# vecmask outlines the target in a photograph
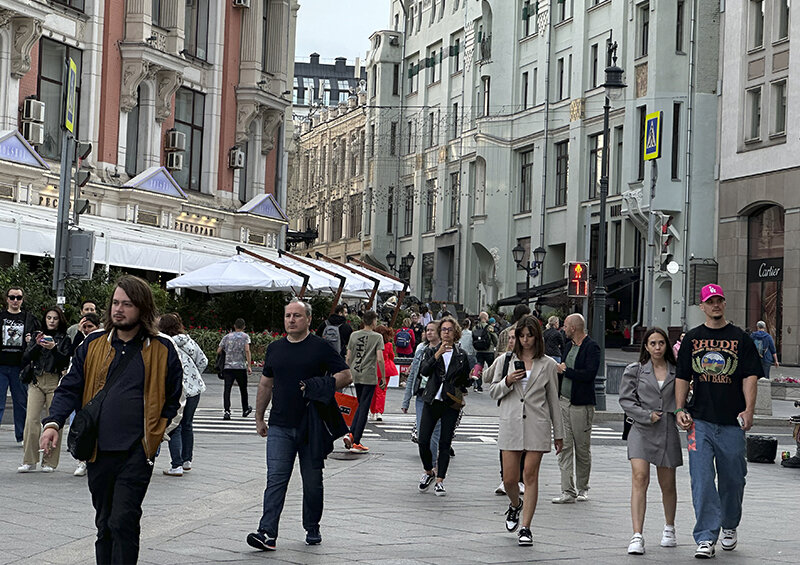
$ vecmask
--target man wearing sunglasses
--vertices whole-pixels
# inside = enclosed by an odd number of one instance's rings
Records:
[[[12,397],[15,435],[17,443],[21,446],[26,416],[27,396],[27,386],[20,381],[19,376],[21,368],[23,352],[31,336],[35,334],[39,328],[37,320],[29,313],[21,310],[24,296],[23,290],[18,287],[12,287],[7,290],[6,295],[7,308],[0,311],[0,422],[4,414],[7,392],[10,387]]]

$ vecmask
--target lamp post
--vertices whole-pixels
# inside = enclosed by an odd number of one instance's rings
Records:
[[[409,281],[411,268],[415,260],[415,256],[410,252],[405,256],[401,258],[401,262],[399,267],[395,268],[397,264],[397,255],[391,250],[386,256],[386,262],[388,266],[393,272],[397,273],[400,278]]]
[[[604,281],[607,248],[606,219],[606,205],[609,183],[609,125],[610,101],[619,99],[626,85],[623,80],[623,70],[616,65],[617,58],[616,54],[617,43],[608,38],[607,43],[607,54],[610,65],[605,70],[605,102],[603,108],[603,148],[601,165],[599,221],[598,232],[598,258],[596,262],[597,269],[595,289],[593,295],[593,312],[592,337],[599,345],[601,354],[599,373],[596,382],[597,410],[606,410],[605,385],[605,336],[606,292]]]
[[[526,292],[525,296],[527,304],[530,298],[530,281],[531,277],[537,277],[540,273],[539,269],[543,266],[546,251],[543,247],[539,246],[532,253],[533,257],[533,261],[522,262],[525,254],[525,249],[519,242],[512,250],[512,256],[518,268],[526,272]]]

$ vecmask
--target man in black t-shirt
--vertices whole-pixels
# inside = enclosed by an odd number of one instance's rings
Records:
[[[302,520],[306,535],[306,545],[316,545],[322,542],[319,526],[323,508],[322,457],[314,455],[307,418],[304,380],[332,374],[337,389],[347,386],[352,380],[350,372],[342,357],[322,338],[309,333],[312,315],[311,305],[302,301],[294,300],[285,307],[284,322],[287,336],[270,344],[266,351],[263,373],[258,386],[255,417],[258,435],[268,438],[266,451],[267,467],[267,483],[264,495],[262,515],[257,532],[247,535],[247,544],[260,550],[275,550],[278,526],[295,460],[298,455],[303,485],[303,505]],[[268,423],[264,420],[266,408],[272,402]]]
[[[725,320],[726,301],[721,286],[710,284],[702,287],[700,308],[705,315],[705,323],[687,332],[679,350],[675,388],[677,424],[688,432],[688,447],[692,495],[696,521],[693,534],[697,546],[695,558],[710,558],[714,556],[716,540],[721,537],[722,550],[734,550],[737,543],[737,528],[741,519],[743,494],[747,469],[745,455],[745,432],[752,427],[758,379],[763,374],[758,353],[749,334]],[[690,382],[692,386],[692,398],[687,404]]]
[[[39,328],[38,323],[30,313],[21,310],[24,296],[23,290],[19,287],[10,287],[6,293],[7,308],[0,311],[0,422],[4,414],[7,391],[10,387],[12,399],[16,442],[21,446],[26,417],[27,397],[27,386],[20,381],[19,376],[21,369],[23,352],[27,344]]]

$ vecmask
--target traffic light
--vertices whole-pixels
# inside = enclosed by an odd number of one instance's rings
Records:
[[[671,247],[675,238],[671,226],[674,217],[661,214],[660,247],[660,259],[659,264],[662,271],[666,270],[668,264],[672,261],[673,255]]]
[[[589,293],[589,264],[586,262],[570,262],[568,274],[568,297],[588,297]]]
[[[91,176],[89,171],[85,166],[84,161],[92,151],[92,144],[88,142],[75,141],[75,163],[76,165],[75,180],[77,187],[82,187],[87,184]]]

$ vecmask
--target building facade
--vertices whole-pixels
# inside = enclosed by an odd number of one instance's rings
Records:
[[[720,57],[724,78],[720,101],[719,156],[719,220],[716,237],[719,251],[719,278],[727,299],[727,316],[737,325],[755,330],[757,321],[763,320],[775,340],[780,362],[787,364],[800,363],[800,336],[794,323],[800,314],[800,282],[797,266],[800,261],[800,199],[796,187],[800,180],[800,144],[792,117],[800,108],[790,93],[800,74],[797,51],[800,26],[797,9],[787,0],[752,0],[747,2],[727,4],[721,20],[722,34]]]
[[[285,226],[287,147],[292,135],[291,112],[292,57],[298,4],[295,0],[255,0],[240,2],[161,0],[0,0],[0,129],[4,135],[17,131],[29,139],[24,154],[33,150],[44,160],[40,167],[19,162],[13,148],[22,143],[16,135],[7,135],[6,149],[0,151],[0,196],[16,206],[22,219],[28,207],[57,207],[64,109],[65,59],[71,58],[77,66],[75,137],[94,146],[85,163],[93,173],[81,196],[89,200],[88,215],[113,220],[107,227],[113,235],[114,221],[162,230],[165,242],[177,231],[216,245],[220,241],[276,247],[280,245]],[[3,263],[19,260],[20,250],[2,249]],[[46,244],[38,254],[47,254]]]
[[[346,57],[336,57],[333,64],[321,62],[319,53],[311,53],[308,62],[295,60],[292,96],[293,112],[296,117],[301,120],[312,112],[312,108],[335,107],[342,103],[347,104],[350,97],[366,84],[366,70],[361,64],[360,59],[356,58],[353,65],[348,65]]]
[[[693,314],[684,301],[695,264],[715,257],[715,241],[707,235],[708,218],[716,218],[714,170],[718,64],[718,20],[712,8],[690,0],[672,3],[601,1],[392,1],[389,28],[373,34],[367,59],[366,174],[364,181],[364,220],[372,225],[362,233],[364,253],[381,262],[390,251],[400,258],[411,252],[416,258],[410,280],[420,299],[459,301],[471,312],[525,290],[527,276],[513,261],[511,249],[519,244],[527,251],[540,246],[548,252],[538,277],[532,278],[533,295],[565,295],[567,262],[588,259],[594,275],[601,252],[598,248],[599,183],[604,145],[609,151],[608,243],[603,261],[609,294],[607,319],[642,324],[645,319],[664,327],[688,324]],[[623,99],[612,104],[609,141],[603,138],[604,73],[608,40],[618,43],[617,64],[624,69],[627,83]],[[661,111],[660,175],[644,159],[645,115]],[[654,212],[654,264],[646,266],[648,214]],[[661,269],[668,259],[679,264],[676,274]],[[580,311],[580,301],[552,304]],[[644,301],[650,287],[654,299]]]

